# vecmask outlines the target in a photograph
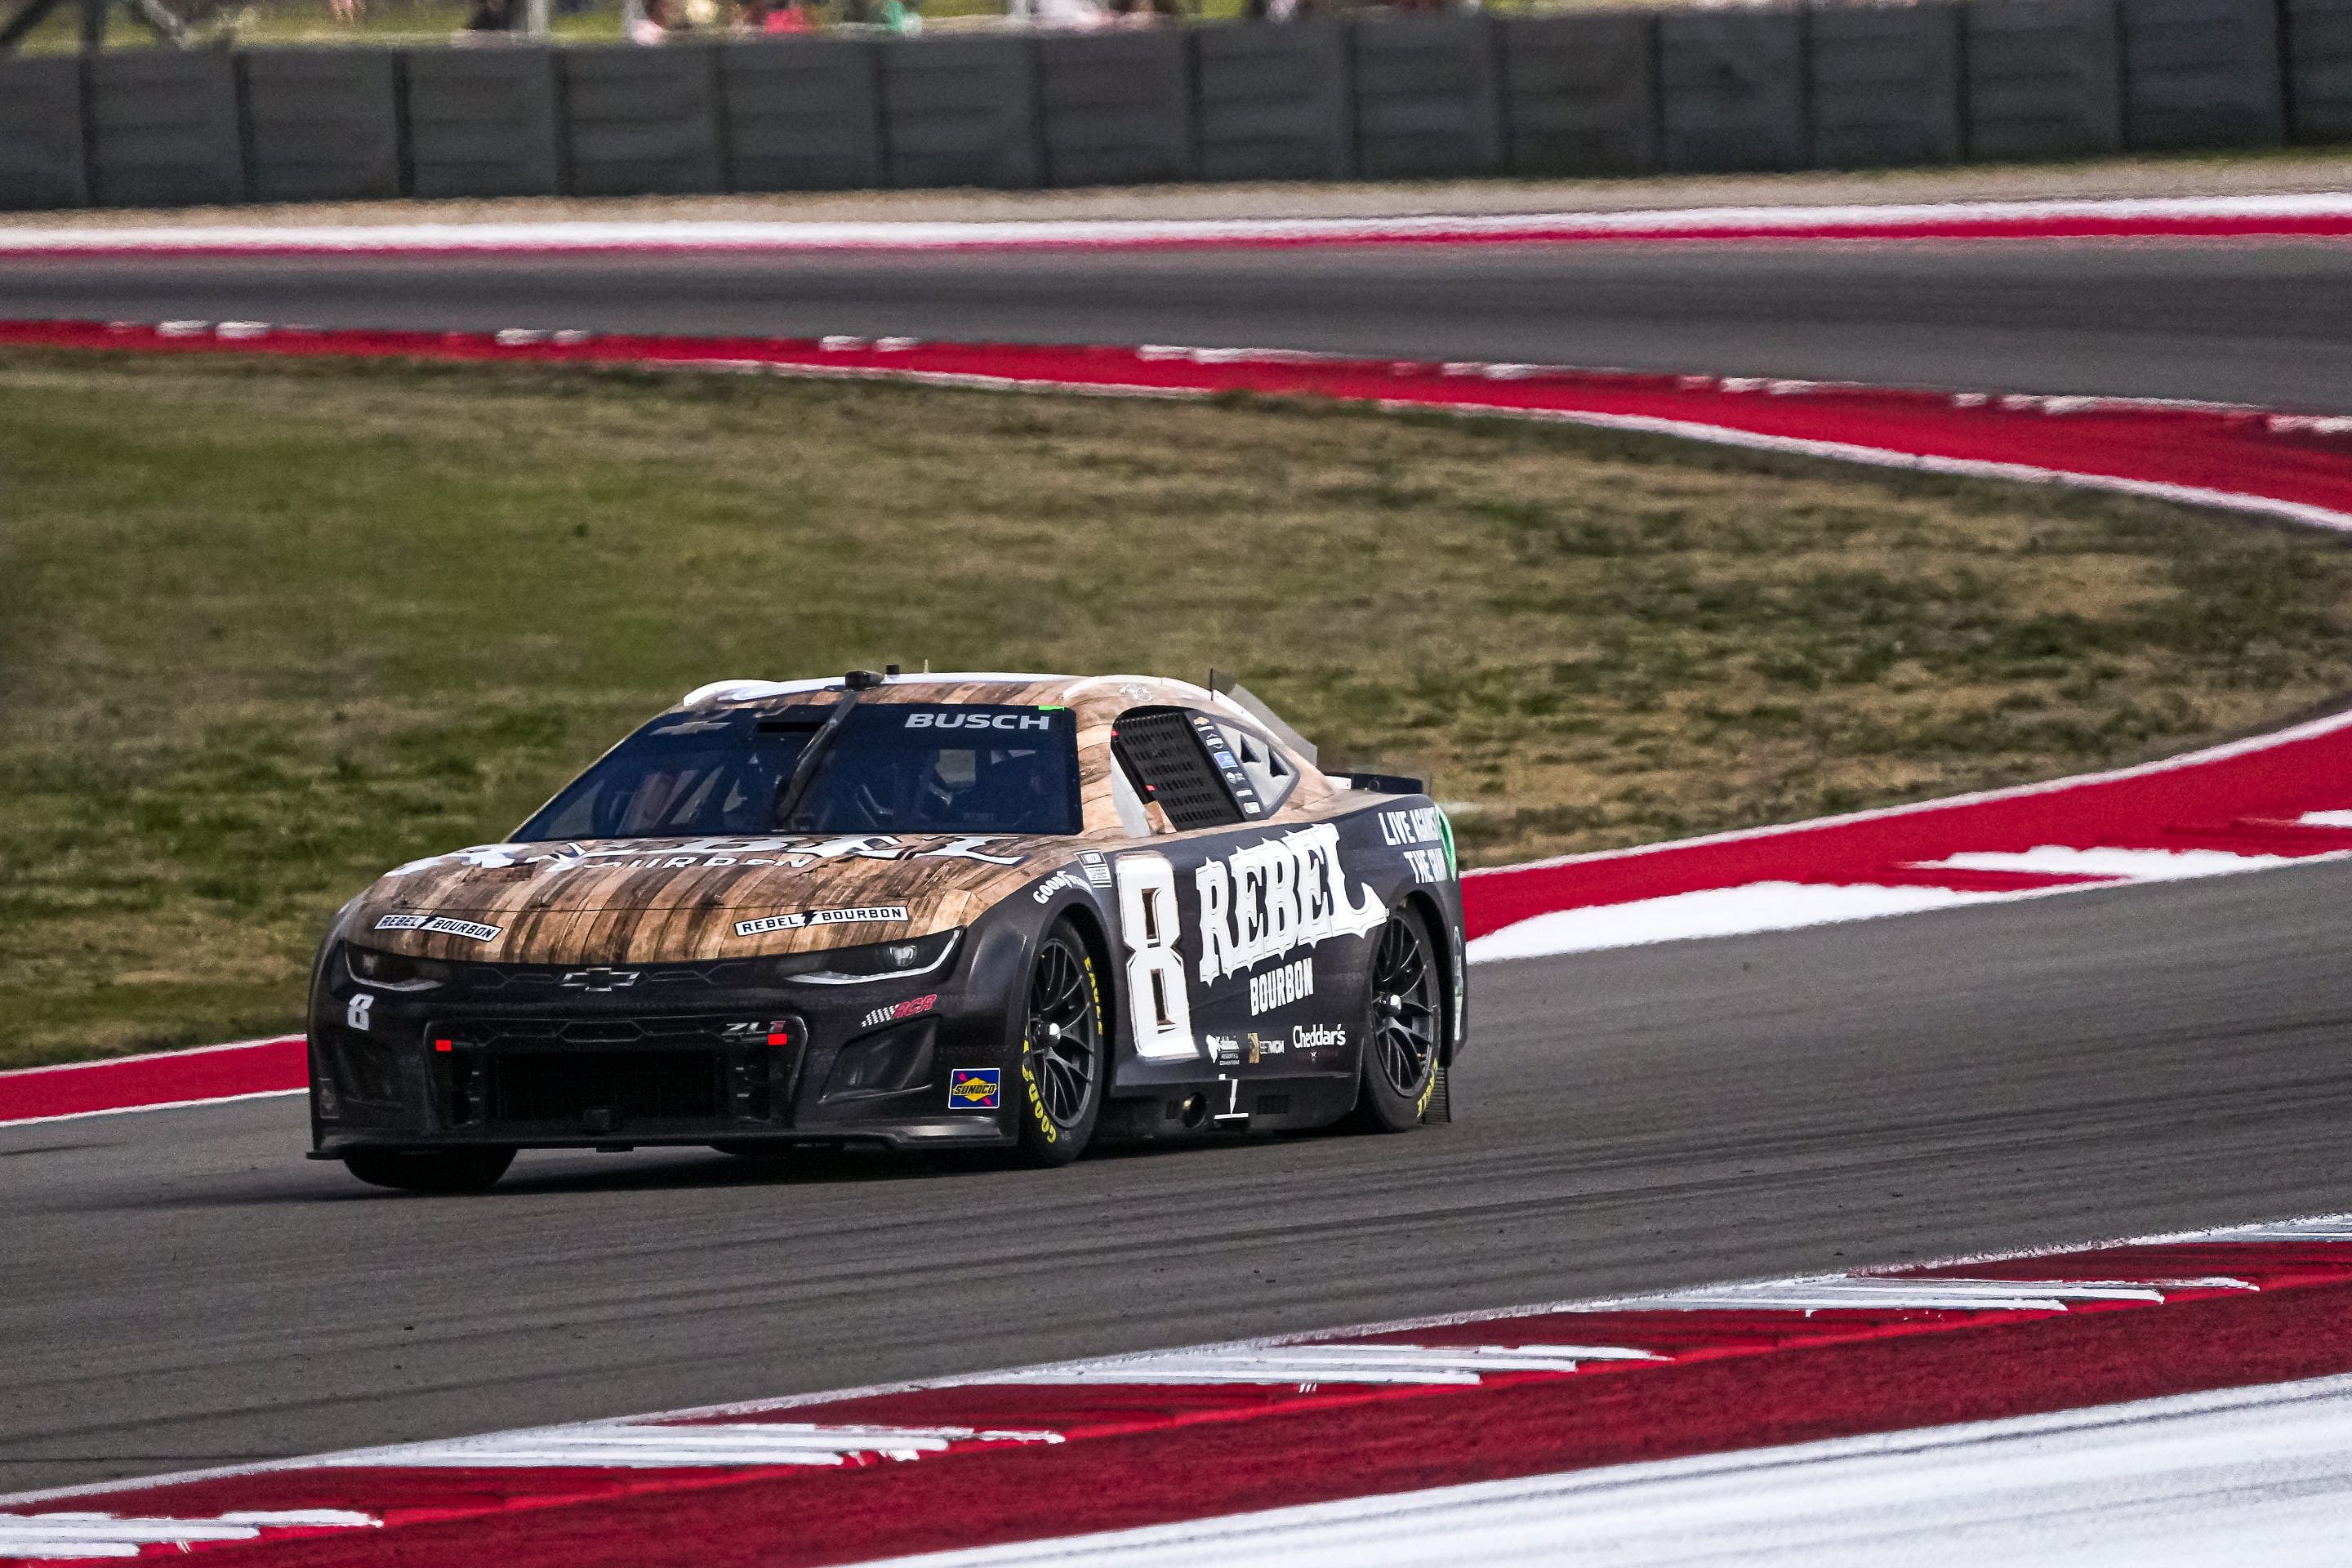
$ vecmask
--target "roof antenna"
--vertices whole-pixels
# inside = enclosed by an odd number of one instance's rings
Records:
[[[886,678],[898,678],[901,673],[900,666],[895,663],[886,664],[885,671]]]

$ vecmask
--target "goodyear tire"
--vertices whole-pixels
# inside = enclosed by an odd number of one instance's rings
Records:
[[[497,1183],[514,1161],[516,1151],[509,1147],[434,1151],[374,1150],[354,1151],[342,1156],[349,1172],[359,1180],[376,1186],[425,1194],[470,1194],[487,1191]]]
[[[1034,958],[1024,1011],[1019,1065],[1013,1088],[1020,1153],[1029,1163],[1055,1167],[1076,1160],[1089,1142],[1099,1117],[1108,1068],[1098,976],[1088,948],[1070,921],[1057,921],[1041,940]]]
[[[1361,1131],[1399,1132],[1420,1124],[1437,1092],[1443,1030],[1443,992],[1432,937],[1424,917],[1409,905],[1394,910],[1378,936],[1365,1005],[1359,1099],[1349,1124]]]

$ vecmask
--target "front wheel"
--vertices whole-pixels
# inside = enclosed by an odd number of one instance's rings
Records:
[[[1366,1010],[1359,1097],[1350,1125],[1362,1131],[1401,1132],[1420,1123],[1429,1109],[1444,1070],[1440,1063],[1442,991],[1426,921],[1408,905],[1393,911],[1377,939]]]
[[[1025,1006],[1016,1111],[1020,1153],[1032,1163],[1054,1166],[1074,1162],[1090,1141],[1099,1117],[1108,1069],[1098,984],[1091,955],[1074,926],[1065,920],[1057,922],[1040,942],[1034,960]]]
[[[509,1147],[447,1150],[355,1150],[342,1158],[352,1175],[370,1184],[404,1191],[430,1194],[469,1194],[484,1192],[496,1184],[513,1162],[517,1151]]]

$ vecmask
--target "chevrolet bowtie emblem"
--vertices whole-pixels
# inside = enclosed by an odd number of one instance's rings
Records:
[[[608,992],[631,986],[639,979],[639,972],[617,970],[601,966],[566,973],[562,977],[562,984],[564,987],[597,992]]]

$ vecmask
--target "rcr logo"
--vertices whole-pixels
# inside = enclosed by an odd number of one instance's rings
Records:
[[[906,721],[905,728],[930,728],[949,730],[1044,731],[1051,728],[1051,720],[1044,713],[1012,713],[990,714],[950,711],[938,713],[918,712],[910,714]]]

